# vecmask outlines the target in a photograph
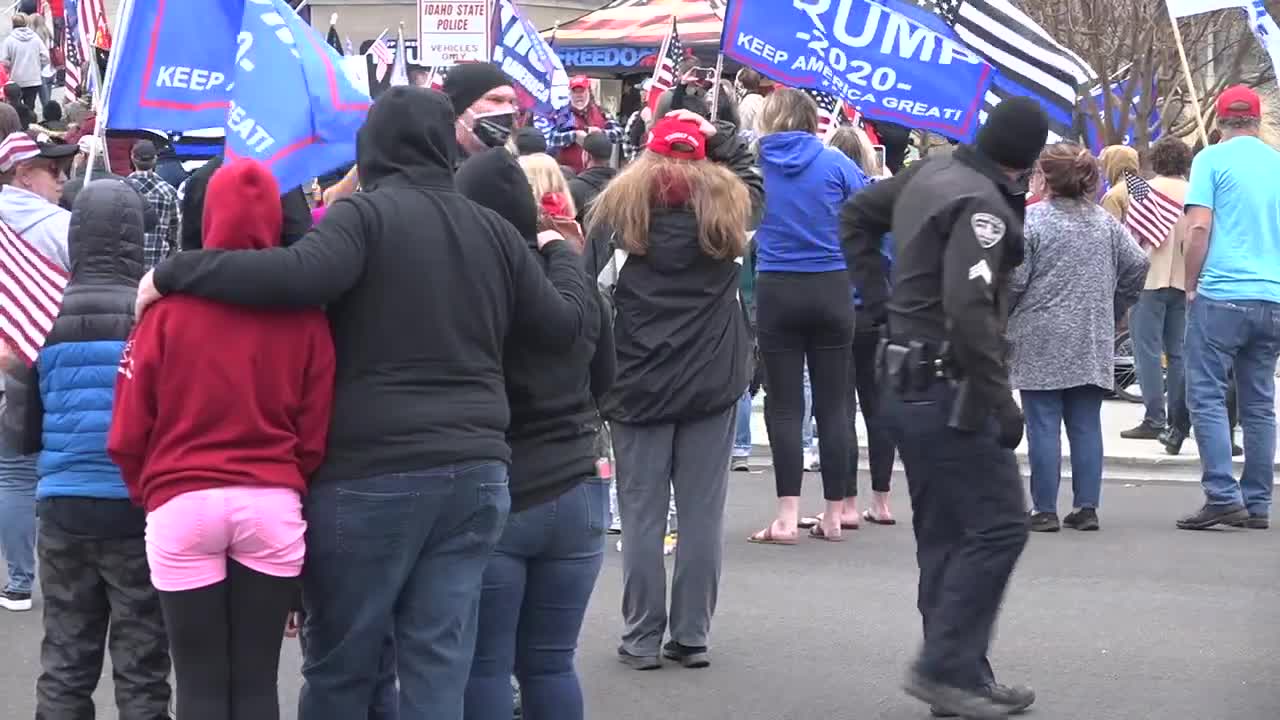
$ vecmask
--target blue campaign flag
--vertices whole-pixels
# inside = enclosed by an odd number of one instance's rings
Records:
[[[176,132],[222,126],[227,116],[228,90],[240,49],[237,41],[245,11],[246,0],[206,0],[196,10],[176,0],[133,0],[132,9],[118,33],[111,60],[113,73],[107,103],[108,127],[123,129],[156,128]]]
[[[340,56],[283,0],[213,0],[203,5],[200,12],[179,13],[173,0],[135,0],[122,40],[113,53],[116,65],[108,100],[108,127],[117,129],[158,128],[171,132],[225,126],[227,158],[250,157],[267,164],[285,192],[354,159],[356,133],[367,115],[369,95],[355,87],[340,66]]]
[[[569,78],[561,60],[532,24],[520,12],[511,0],[497,0],[494,22],[495,26],[493,59],[513,81],[521,102],[521,109],[532,112],[536,116],[554,117],[566,112],[569,106]]]
[[[985,95],[995,74],[991,65],[949,35],[871,0],[783,0],[767,3],[756,0],[728,0],[721,48],[725,55],[787,85],[829,92],[857,107],[865,116],[925,129],[963,141],[971,141],[977,129]]]
[[[283,0],[248,0],[244,6],[244,17],[239,37],[242,47],[247,47],[235,69],[226,120],[226,157],[250,157],[266,164],[285,191],[356,159],[356,134],[368,113],[369,97],[355,88],[340,66],[341,56]]]

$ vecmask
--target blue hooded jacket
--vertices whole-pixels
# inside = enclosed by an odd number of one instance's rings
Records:
[[[843,270],[847,268],[839,237],[838,220],[840,208],[849,197],[868,183],[866,177],[853,161],[837,150],[827,147],[812,133],[798,131],[767,135],[760,140],[760,160],[765,186],[765,214],[754,238],[758,246],[757,271],[762,272],[791,272],[814,273]]]

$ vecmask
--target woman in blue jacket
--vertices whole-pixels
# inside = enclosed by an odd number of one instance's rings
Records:
[[[866,184],[866,177],[846,155],[825,146],[817,136],[818,112],[815,102],[801,90],[781,89],[771,94],[760,114],[760,161],[765,183],[765,215],[757,233],[757,315],[759,343],[769,389],[766,417],[775,469],[779,511],[771,524],[751,537],[752,543],[793,544],[798,540],[799,503],[802,475],[803,372],[808,365],[820,443],[820,457],[826,510],[810,533],[815,539],[842,540],[842,527],[856,524],[857,517],[844,517],[843,502],[851,469],[846,399],[854,322],[851,281],[838,233],[838,210],[851,195]]]

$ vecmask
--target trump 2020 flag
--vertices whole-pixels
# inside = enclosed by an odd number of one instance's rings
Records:
[[[520,108],[541,116],[555,116],[566,111],[569,105],[569,78],[561,60],[528,20],[520,12],[511,0],[497,0],[495,19],[496,28],[493,60],[512,79],[520,99]]]
[[[252,40],[237,41],[247,6],[270,9],[270,5],[252,4],[243,0],[206,0],[197,11],[174,0],[132,0],[130,12],[117,32],[120,39],[112,50],[112,83],[106,98],[109,129],[155,128],[175,132],[222,126],[227,116],[228,90],[237,63],[247,62]]]
[[[829,0],[825,2],[728,0],[721,46],[724,55],[787,85],[825,92],[856,107],[866,117],[927,129],[963,141],[971,141],[979,125],[979,114],[994,74],[992,65],[960,42],[874,0]]]
[[[250,157],[266,164],[283,189],[294,188],[355,159],[356,133],[365,120],[369,106],[368,96],[357,90],[341,67],[341,56],[298,16],[284,0],[269,0],[275,12],[265,12],[260,0],[247,1],[240,35],[253,37],[250,51],[243,56],[252,62],[248,68],[243,61],[235,68],[226,121],[226,157]]]

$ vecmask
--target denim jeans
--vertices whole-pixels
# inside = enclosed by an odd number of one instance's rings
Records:
[[[388,634],[379,663],[379,678],[374,689],[366,720],[398,720],[398,694],[396,680],[396,655],[393,635]],[[307,650],[307,636],[304,617],[304,627],[299,636],[300,647],[305,658]]]
[[[1143,290],[1131,313],[1130,328],[1137,373],[1145,406],[1145,420],[1152,426],[1161,427],[1167,423],[1176,427],[1185,416],[1185,392],[1179,394],[1175,389],[1184,387],[1183,349],[1186,321],[1186,293],[1173,287],[1154,290]],[[1162,376],[1162,356],[1167,358],[1167,379]],[[1166,409],[1166,380],[1168,397],[1167,414]]]
[[[1187,363],[1187,398],[1202,466],[1202,484],[1209,507],[1246,507],[1251,514],[1269,516],[1273,486],[1276,439],[1275,372],[1280,350],[1280,304],[1258,301],[1217,301],[1200,296],[1190,303],[1185,351]],[[1231,437],[1226,409],[1228,374],[1234,367],[1238,411],[1243,432],[1245,456],[1244,469],[1238,485],[1233,476]]]
[[[509,678],[514,671],[519,681],[525,720],[583,720],[584,712],[583,694],[574,664],[578,640],[586,609],[603,562],[607,504],[607,483],[594,479],[553,500],[512,515],[485,571],[475,654],[466,691],[465,717],[469,720],[510,720],[514,710]]]
[[[35,572],[36,509],[35,493],[37,480],[35,455],[6,457],[0,454],[0,549],[6,562],[8,582],[5,589],[15,592],[26,593],[31,591]]]
[[[737,405],[735,436],[733,456],[738,457],[749,457],[752,447],[751,422],[753,411],[752,398],[749,392],[744,392]]]
[[[388,632],[394,633],[401,717],[461,720],[466,686],[474,648],[482,579],[490,555],[501,534],[510,505],[506,465],[494,462],[473,463],[313,485],[305,501],[308,555],[302,578],[308,643],[302,669],[305,681],[300,698],[300,720],[347,720],[366,716],[381,674],[379,668]]]
[[[1073,506],[1077,508],[1098,508],[1100,500],[1103,460],[1103,441],[1101,425],[1101,406],[1105,393],[1101,387],[1086,385],[1061,390],[1039,391],[1021,390],[1022,406],[1026,421],[1029,461],[1031,472],[1030,484],[1034,511],[1038,513],[1056,513],[1061,471],[1061,428],[1065,422],[1069,446],[1072,472]]]

